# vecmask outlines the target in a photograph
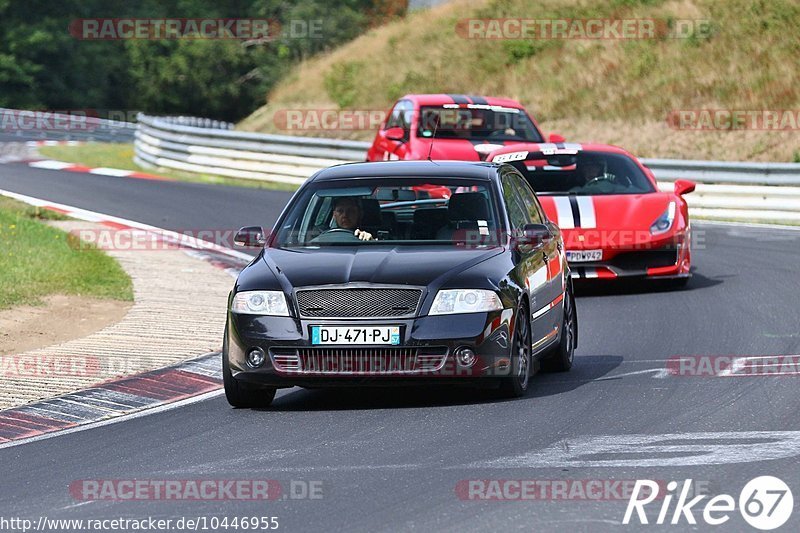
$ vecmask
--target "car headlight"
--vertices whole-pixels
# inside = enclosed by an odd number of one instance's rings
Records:
[[[280,291],[245,291],[235,294],[231,307],[231,311],[242,314],[264,315],[277,316],[289,316],[289,312],[285,295]]]
[[[428,315],[438,315],[483,312],[497,310],[502,310],[503,306],[497,294],[491,290],[467,289],[455,289],[451,290],[439,290]]]
[[[674,221],[676,212],[676,203],[672,200],[664,213],[651,225],[650,229],[651,235],[657,235],[665,233],[670,230]]]

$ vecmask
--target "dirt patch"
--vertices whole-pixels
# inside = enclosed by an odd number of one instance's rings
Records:
[[[84,337],[119,321],[126,315],[133,303],[113,300],[104,300],[72,295],[53,295],[43,298],[43,306],[20,306],[0,311],[0,355],[16,354]]]

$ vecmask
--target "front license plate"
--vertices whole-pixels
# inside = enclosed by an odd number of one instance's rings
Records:
[[[349,326],[345,327],[335,326],[312,326],[311,331],[312,335],[311,344],[317,345],[400,345],[400,326]]]
[[[602,258],[602,250],[583,250],[579,251],[566,251],[566,257],[568,262],[583,262],[600,261]]]

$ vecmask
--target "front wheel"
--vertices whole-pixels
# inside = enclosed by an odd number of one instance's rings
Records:
[[[514,327],[514,340],[512,349],[511,374],[502,380],[500,390],[502,396],[512,398],[524,396],[528,388],[531,372],[531,333],[530,318],[527,307],[523,305],[518,311]]]
[[[253,384],[239,382],[232,375],[228,358],[228,333],[226,326],[225,337],[223,342],[222,365],[223,382],[226,399],[231,406],[238,408],[251,408],[268,407],[272,402],[276,393],[276,388],[272,387],[264,387]]]
[[[542,361],[542,369],[549,372],[560,372],[569,371],[573,365],[575,348],[577,344],[577,316],[573,291],[571,284],[565,294],[564,303],[564,315],[562,326],[561,338],[557,346]]]

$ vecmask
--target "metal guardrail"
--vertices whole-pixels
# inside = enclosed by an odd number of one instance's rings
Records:
[[[800,163],[763,163],[659,159],[641,158],[642,163],[651,169],[658,178],[666,180],[687,179],[700,183],[759,185],[789,185],[800,186]]]
[[[138,164],[148,167],[161,167],[213,175],[301,184],[316,171],[332,165],[363,160],[370,143],[355,141],[234,131],[231,124],[192,117],[155,117],[139,114],[135,139],[135,159]],[[759,163],[648,159],[642,159],[643,163],[652,169],[662,189],[668,189],[676,179],[690,179],[698,183],[696,193],[686,196],[693,214],[702,217],[736,220],[753,220],[800,223],[800,163]]]

